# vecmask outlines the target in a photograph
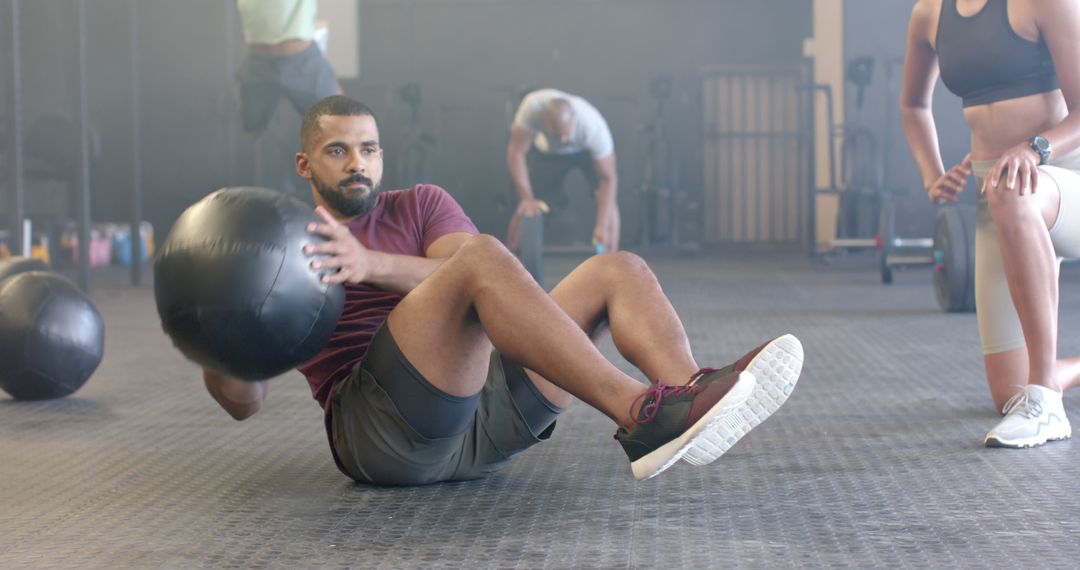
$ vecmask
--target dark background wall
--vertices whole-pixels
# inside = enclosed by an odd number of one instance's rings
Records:
[[[680,153],[679,167],[685,187],[700,186],[700,88],[696,73],[702,66],[751,63],[763,64],[801,61],[803,40],[811,34],[811,0],[768,0],[550,0],[542,2],[519,0],[364,0],[360,2],[361,78],[344,82],[346,92],[371,104],[380,117],[387,156],[387,184],[391,184],[408,112],[396,95],[403,84],[416,81],[424,91],[420,124],[438,140],[429,169],[432,180],[450,189],[484,231],[502,234],[505,215],[496,208],[494,197],[508,190],[504,156],[509,99],[525,87],[553,86],[590,99],[608,119],[616,141],[625,232],[629,240],[636,232],[637,199],[634,191],[641,162],[638,130],[654,111],[648,83],[661,74],[671,77],[674,89],[667,116]],[[243,49],[231,0],[152,1],[139,3],[143,185],[146,198],[145,217],[154,223],[160,240],[182,208],[219,186],[245,183],[250,169],[249,139],[238,129],[233,72]],[[95,0],[87,3],[90,120],[102,143],[93,178],[95,221],[126,220],[132,146],[128,0]],[[75,13],[70,0],[23,1],[23,117],[26,125],[45,114],[75,117]]]
[[[898,231],[906,237],[928,237],[932,235],[933,221],[933,207],[926,198],[921,177],[912,159],[899,122],[898,97],[902,79],[902,61],[906,46],[907,27],[913,5],[911,0],[876,0],[872,2],[852,0],[845,2],[844,52],[847,60],[868,55],[874,62],[872,81],[865,91],[862,110],[857,109],[857,91],[851,82],[845,82],[845,119],[849,126],[862,125],[872,130],[876,137],[881,154],[879,160],[888,161],[886,186],[905,190],[907,194],[898,204]],[[969,149],[969,130],[963,120],[961,102],[939,83],[935,91],[934,112],[940,138],[943,158],[947,166],[960,162]]]
[[[736,1],[569,0],[493,2],[488,0],[390,2],[385,0],[364,2],[361,7],[361,80],[346,88],[383,109],[384,136],[390,144],[390,159],[401,113],[392,103],[396,87],[411,80],[420,83],[429,104],[424,118],[440,141],[434,178],[453,192],[485,231],[501,233],[504,216],[496,210],[493,197],[508,190],[504,158],[510,97],[525,87],[552,86],[588,98],[606,117],[616,142],[625,234],[632,238],[636,231],[637,196],[635,192],[642,159],[638,131],[655,109],[647,90],[652,79],[665,74],[673,80],[673,93],[666,116],[682,157],[678,164],[685,186],[700,188],[700,87],[697,70],[708,65],[789,63],[801,59],[803,39],[811,34],[811,3],[786,0]],[[576,211],[592,216],[587,198]],[[588,220],[576,225],[588,232]]]
[[[231,70],[238,46],[228,47],[234,24],[231,3],[214,0],[187,0],[183,2],[139,2],[137,12],[140,41],[138,56],[140,77],[142,177],[146,218],[156,225],[159,240],[183,207],[217,187],[242,181],[232,158],[244,155],[230,99],[233,88]],[[97,151],[92,167],[93,221],[128,221],[128,201],[132,180],[132,60],[129,0],[95,0],[86,2],[87,109]],[[43,117],[59,117],[73,122],[77,115],[77,13],[71,0],[22,1],[22,109],[24,138],[30,138]],[[74,155],[79,136],[75,130],[47,129],[48,137],[55,142],[48,154],[27,146],[27,163],[56,164],[56,155]],[[31,209],[44,185],[28,172],[26,188]],[[6,128],[9,101],[5,84],[4,122]],[[10,61],[6,61],[4,83],[10,80]],[[5,49],[10,41],[6,24],[3,36]],[[9,137],[5,127],[3,137],[5,148]]]

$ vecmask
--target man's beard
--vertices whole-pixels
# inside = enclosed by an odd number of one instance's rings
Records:
[[[316,176],[311,178],[318,193],[330,208],[346,217],[354,217],[368,213],[374,206],[381,189],[368,178],[360,174],[356,174],[342,181],[335,187],[325,183]],[[357,183],[365,184],[370,190],[366,195],[355,194],[344,187]]]

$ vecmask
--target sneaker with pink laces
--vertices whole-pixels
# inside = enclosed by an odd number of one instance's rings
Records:
[[[650,387],[634,403],[642,402],[633,427],[629,431],[621,427],[615,435],[630,460],[633,473],[637,480],[649,479],[665,470],[698,445],[714,446],[731,437],[729,423],[724,420],[738,410],[755,389],[756,381],[751,373],[733,371],[704,385],[671,386],[658,382]]]

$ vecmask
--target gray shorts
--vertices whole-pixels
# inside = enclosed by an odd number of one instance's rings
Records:
[[[287,98],[301,117],[315,103],[323,98],[339,93],[339,85],[335,74],[316,44],[312,43],[308,48],[298,53],[285,56],[247,52],[237,71],[240,93],[240,104],[243,129],[249,132],[260,132],[268,126],[282,95]]]
[[[505,359],[497,352],[492,352],[486,383],[480,394],[472,417],[463,432],[449,437],[431,438],[423,436],[406,421],[390,396],[379,383],[425,381],[400,352],[385,324],[377,333],[363,360],[348,377],[337,384],[331,397],[329,426],[332,446],[340,468],[349,476],[362,483],[385,485],[420,485],[443,481],[476,479],[490,474],[507,465],[512,458],[536,443],[549,439],[555,427],[554,420],[535,435],[522,411],[529,405],[524,396],[508,384],[527,382],[532,386],[521,367]],[[378,370],[380,378],[373,374],[372,369]]]
[[[975,268],[976,306],[983,354],[992,354],[1012,350],[1026,346],[1024,336],[1009,291],[999,247],[997,234],[984,196],[979,200],[975,248]],[[1060,191],[1060,203],[1057,219],[1049,234],[1058,259],[1080,257],[1080,149],[1037,168],[1043,178],[1048,177],[1056,183]],[[977,182],[976,188],[981,188],[984,179],[996,160],[973,161],[972,166]]]

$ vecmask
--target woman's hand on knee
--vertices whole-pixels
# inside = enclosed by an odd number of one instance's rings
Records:
[[[1005,191],[1011,193],[1015,193],[1021,196],[1033,193],[1037,190],[1039,155],[1025,142],[1011,148],[1002,155],[995,164],[985,180],[981,193]]]

